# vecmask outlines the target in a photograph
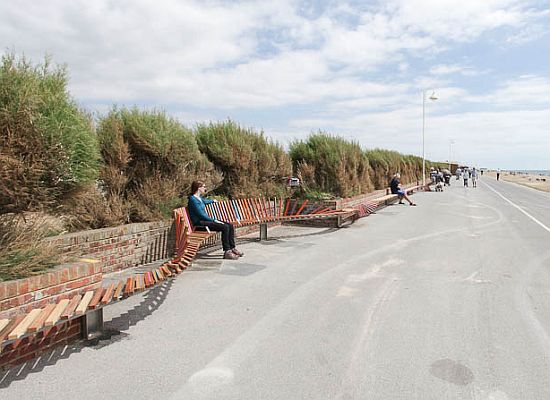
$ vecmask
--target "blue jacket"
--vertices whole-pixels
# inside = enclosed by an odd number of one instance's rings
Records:
[[[192,194],[188,199],[188,209],[191,220],[194,225],[200,225],[200,221],[207,221],[214,222],[215,220],[207,215],[205,207],[206,205],[215,202],[212,200],[203,198],[199,199]]]

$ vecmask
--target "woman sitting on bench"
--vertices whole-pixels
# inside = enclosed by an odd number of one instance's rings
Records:
[[[206,212],[205,206],[216,201],[203,198],[206,191],[206,187],[203,181],[194,181],[191,186],[191,193],[188,199],[188,209],[191,220],[195,227],[207,227],[209,230],[221,232],[222,236],[222,244],[224,252],[223,258],[227,259],[236,260],[245,254],[235,248],[235,233],[233,225],[230,223],[217,220],[210,217]]]

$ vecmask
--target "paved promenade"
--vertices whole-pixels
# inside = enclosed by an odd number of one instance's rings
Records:
[[[475,188],[464,188],[456,181],[442,193],[418,193],[413,196],[418,206],[392,205],[341,230],[313,228],[284,228],[270,230],[271,241],[263,242],[244,241],[239,247],[247,254],[240,261],[222,261],[220,251],[202,255],[192,269],[171,282],[109,309],[111,336],[91,347],[73,346],[0,376],[0,399],[198,399],[234,400],[369,399],[406,400],[479,399],[550,399],[550,194],[484,177]]]

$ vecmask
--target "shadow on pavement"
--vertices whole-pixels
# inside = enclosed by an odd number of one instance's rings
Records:
[[[137,305],[131,309],[117,317],[104,323],[104,332],[102,336],[90,341],[81,341],[68,345],[58,347],[39,356],[39,357],[14,367],[8,369],[0,370],[0,389],[9,387],[12,382],[24,380],[29,374],[41,372],[46,367],[55,365],[58,361],[69,358],[73,354],[78,353],[87,347],[98,350],[108,346],[129,336],[124,331],[153,314],[164,302],[172,285],[172,280],[168,280],[157,286],[145,293],[142,301]]]

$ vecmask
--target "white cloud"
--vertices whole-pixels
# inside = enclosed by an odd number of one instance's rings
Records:
[[[470,41],[476,38],[484,32],[495,28],[508,26],[515,27],[522,26],[529,18],[533,16],[533,12],[526,8],[527,4],[523,1],[513,0],[487,0],[483,1],[473,0],[463,0],[459,2],[455,0],[392,0],[387,3],[387,8],[400,22],[401,26],[407,26],[411,31],[423,32],[432,37],[443,38],[454,41]]]
[[[479,103],[493,107],[512,107],[515,109],[528,109],[547,107],[550,102],[550,79],[546,77],[531,75],[520,76],[518,79],[507,81],[500,85],[494,92],[477,96],[469,96],[464,99],[472,102]]]
[[[515,79],[510,78],[513,74],[487,74],[488,67],[475,64],[474,57],[455,50],[461,46],[490,38],[511,48],[545,36],[544,20],[550,13],[537,10],[535,2],[514,0],[398,0],[358,6],[349,3],[319,4],[305,11],[300,2],[285,0],[275,2],[245,1],[238,2],[183,0],[61,1],[20,0],[16,2],[0,1],[0,46],[26,55],[39,62],[49,52],[55,62],[66,63],[71,76],[70,89],[76,99],[103,111],[109,103],[167,106],[182,120],[205,121],[212,115],[224,115],[236,110],[275,110],[264,126],[266,131],[283,137],[319,129],[360,137],[364,146],[379,146],[418,154],[418,137],[421,127],[421,90],[434,87],[441,99],[429,109],[427,130],[438,128],[443,150],[436,150],[434,156],[444,158],[447,144],[443,136],[469,137],[469,130],[486,128],[481,136],[511,134],[523,117],[535,118],[525,123],[535,139],[540,141],[545,110],[550,101],[550,78],[538,72]],[[480,95],[458,84],[455,77],[474,77],[484,73],[486,93]],[[278,119],[277,109],[293,110],[296,105],[308,105],[308,112],[289,121]],[[499,76],[505,76],[505,83],[494,84]],[[473,106],[488,114],[471,111]],[[186,111],[187,106],[201,111]]]
[[[430,68],[430,73],[434,75],[446,75],[459,74],[467,76],[474,76],[480,74],[474,68],[457,64],[439,64],[434,66]]]

